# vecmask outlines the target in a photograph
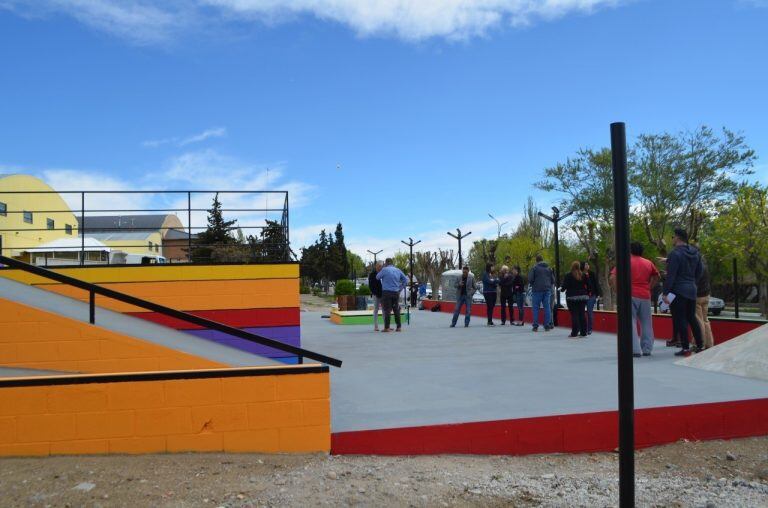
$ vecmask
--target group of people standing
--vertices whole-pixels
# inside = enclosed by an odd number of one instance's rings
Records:
[[[510,325],[523,326],[525,319],[524,306],[525,308],[526,286],[519,266],[502,266],[497,276],[494,265],[488,264],[482,277],[482,290],[486,305],[487,326],[495,326],[493,315],[498,297],[501,307],[501,324],[506,325],[508,309]],[[571,312],[572,330],[571,337],[584,336],[592,333],[595,302],[600,293],[595,274],[591,271],[588,263],[575,261],[572,265],[570,273],[566,275],[560,290],[565,291],[568,308]],[[532,324],[532,331],[537,332],[539,328],[539,316],[543,307],[543,329],[548,332],[554,328],[553,319],[554,293],[557,289],[556,278],[552,269],[539,254],[536,258],[536,264],[528,273],[528,287],[530,287],[533,319]],[[457,301],[451,325],[455,327],[463,306],[465,309],[465,327],[470,325],[471,299],[477,288],[474,278],[468,267],[464,265],[461,278],[455,284],[457,291]],[[515,320],[514,304],[518,309],[518,320]]]
[[[688,331],[690,327],[695,342],[694,353],[710,347],[715,343],[708,318],[709,276],[699,250],[688,244],[687,231],[675,228],[673,242],[674,248],[668,257],[658,260],[666,264],[666,276],[663,283],[662,300],[669,305],[673,323],[674,337],[667,345],[681,347],[676,356],[687,356],[691,353]],[[592,333],[595,303],[600,294],[600,285],[588,262],[572,261],[569,271],[558,286],[553,269],[538,255],[534,266],[529,272],[527,285],[530,289],[532,310],[532,331],[538,332],[540,311],[543,307],[543,327],[546,332],[553,328],[552,316],[554,304],[553,291],[565,292],[566,305],[571,316],[571,338],[584,337]],[[633,339],[633,356],[651,356],[655,339],[652,318],[652,294],[662,276],[653,261],[643,257],[643,244],[632,241],[630,250]],[[482,291],[485,299],[488,326],[495,326],[493,315],[498,295],[501,303],[501,325],[506,324],[508,307],[510,325],[524,325],[524,310],[526,287],[517,265],[511,269],[502,265],[498,277],[492,264],[488,264],[482,277]],[[473,275],[465,265],[457,285],[457,301],[451,325],[456,326],[462,307],[466,307],[464,325],[469,327],[472,295],[478,290]],[[514,320],[513,303],[518,306],[519,321]],[[611,272],[610,282],[615,287],[616,269]]]

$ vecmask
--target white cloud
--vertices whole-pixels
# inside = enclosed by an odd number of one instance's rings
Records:
[[[591,13],[601,8],[617,6],[633,0],[166,0],[162,1],[132,0],[4,0],[0,6],[27,15],[54,13],[64,13],[95,29],[141,44],[162,43],[171,40],[181,31],[189,31],[232,23],[255,22],[263,25],[290,21],[300,16],[309,16],[347,26],[361,36],[393,36],[413,42],[430,38],[463,39],[484,35],[491,29],[532,24],[536,20],[551,20],[575,13]]]
[[[180,147],[204,141],[210,138],[225,137],[227,133],[226,127],[215,127],[204,131],[184,138],[178,137],[163,138],[163,139],[143,141],[142,145],[146,147],[153,148],[165,145],[170,144]]]

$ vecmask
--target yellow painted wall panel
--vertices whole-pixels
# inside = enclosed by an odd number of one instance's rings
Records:
[[[82,322],[4,299],[0,299],[0,313],[7,311],[24,315],[27,321],[14,327],[4,323],[0,326],[1,366],[92,373],[131,372],[164,370],[174,370],[179,368],[198,369],[225,367],[220,363],[201,358]]]

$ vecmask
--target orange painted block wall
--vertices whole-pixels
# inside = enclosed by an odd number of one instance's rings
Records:
[[[188,369],[208,369],[221,367],[225,365],[158,345],[83,322],[8,300],[0,298],[0,365],[10,367],[90,373],[158,371]]]
[[[0,379],[0,456],[58,455],[75,454],[193,452],[288,452],[305,453],[330,451],[330,421],[329,378],[327,367],[318,373],[317,365],[282,367],[283,374],[269,375],[270,368],[241,369],[255,374],[232,377],[222,375],[226,370],[209,371],[204,378],[111,382],[108,375],[102,380],[86,383],[20,387],[4,386],[9,379]]]

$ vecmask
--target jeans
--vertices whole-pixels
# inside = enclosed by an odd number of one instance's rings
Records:
[[[587,300],[566,300],[567,306],[570,312],[571,322],[571,336],[586,336],[587,332],[587,322],[585,312]]]
[[[709,296],[705,296],[703,297],[698,297],[696,301],[696,316],[702,331],[704,348],[709,348],[714,346],[713,336],[710,323],[708,317],[708,312]]]
[[[395,324],[399,330],[401,327],[401,321],[399,299],[399,293],[395,291],[383,291],[382,296],[382,303],[384,318],[384,329],[390,329],[391,315],[394,311]]]
[[[525,297],[524,293],[517,293],[513,296],[515,300],[518,307],[519,319],[520,323],[524,323],[525,311],[524,312],[525,301]]]
[[[538,291],[532,292],[533,327],[538,328],[539,307],[543,305],[544,309],[544,327],[550,327],[552,318],[551,299],[551,290],[546,290],[544,291]]]
[[[373,316],[374,328],[378,330],[378,321],[379,311],[382,304],[381,297],[375,296],[374,294],[373,299]]]
[[[586,303],[587,330],[588,333],[591,333],[593,330],[594,312],[594,308],[596,303],[596,296],[590,296]]]
[[[652,320],[651,304],[650,300],[632,297],[632,317],[633,349],[633,354],[649,354],[653,351],[654,339]],[[637,326],[639,322],[641,332],[638,334]]]
[[[507,306],[509,309],[509,318],[510,322],[514,322],[513,297],[502,294],[501,293],[500,297],[500,301],[501,311],[500,309],[501,317],[501,323],[503,326],[506,322],[507,310]]]
[[[472,302],[471,298],[467,295],[459,295],[456,304],[452,320],[452,326],[455,326],[458,320],[462,305],[465,305],[465,326],[468,326],[470,322],[471,308]]]
[[[689,349],[689,342],[688,327],[690,326],[697,347],[702,348],[703,344],[701,329],[696,318],[696,300],[678,296],[671,302],[670,309],[672,315],[673,325],[679,337],[681,346],[685,350]]]
[[[497,298],[497,292],[484,292],[483,294],[485,299],[487,312],[487,319],[489,324],[492,324],[493,320],[493,313],[495,306]]]

